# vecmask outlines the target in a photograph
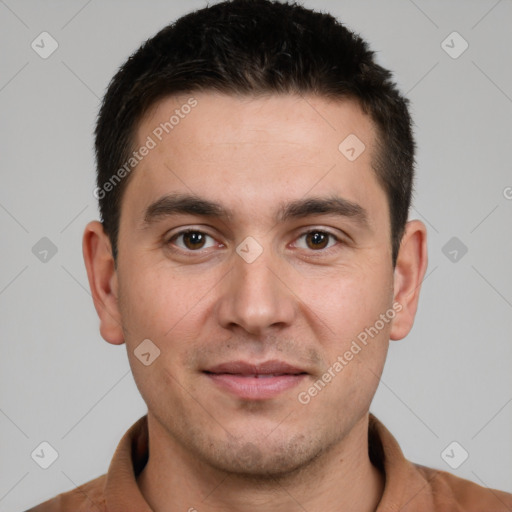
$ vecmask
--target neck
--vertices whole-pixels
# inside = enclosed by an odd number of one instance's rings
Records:
[[[225,473],[203,463],[172,439],[155,418],[148,414],[148,424],[150,444],[150,458],[138,478],[138,485],[147,502],[155,512],[168,512],[176,510],[204,512],[262,512],[271,509],[277,512],[287,512],[301,509],[309,512],[337,510],[343,511],[374,512],[382,495],[384,484],[383,475],[371,464],[368,454],[368,415],[364,416],[341,442],[327,450],[307,466],[293,473],[282,476],[269,476],[258,478]]]

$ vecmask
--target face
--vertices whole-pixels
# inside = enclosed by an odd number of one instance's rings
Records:
[[[288,95],[252,98],[205,93],[192,95],[197,103],[191,108],[183,108],[191,96],[172,97],[159,102],[138,126],[137,149],[152,139],[155,144],[137,166],[123,195],[116,280],[119,312],[133,375],[152,416],[176,445],[212,467],[249,475],[280,474],[301,468],[344,440],[367,413],[384,364],[393,321],[393,275],[388,202],[371,166],[375,143],[374,126],[354,102]],[[159,348],[161,354],[147,367],[133,353],[146,338]],[[354,161],[360,146],[339,151],[340,143],[353,133],[366,147]],[[179,120],[168,133],[161,126],[179,109]]]

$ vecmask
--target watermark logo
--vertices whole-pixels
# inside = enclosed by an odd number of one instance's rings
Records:
[[[464,39],[460,33],[453,31],[443,40],[441,44],[441,48],[453,59],[457,59],[467,50],[469,46],[468,42]]]
[[[59,455],[56,449],[47,441],[43,441],[32,451],[31,456],[35,463],[43,469],[48,469],[57,459]]]
[[[32,252],[42,263],[46,263],[50,261],[55,255],[58,251],[57,246],[47,237],[42,237],[32,248]]]
[[[450,468],[455,469],[459,468],[469,457],[469,453],[465,450],[463,446],[456,441],[452,441],[441,453],[441,457],[444,461]]]
[[[236,251],[238,255],[244,259],[247,263],[251,263],[255,261],[263,252],[263,247],[252,237],[250,236],[246,238],[237,246]]]
[[[100,187],[95,188],[93,192],[94,197],[101,200],[119,184],[125,177],[129,175],[132,171],[163,139],[168,134],[198,105],[198,101],[194,97],[190,97],[187,102],[181,105],[179,109],[175,109],[174,114],[170,116],[169,120],[161,123],[153,129],[152,134],[147,136],[146,140],[137,150],[133,151],[131,155],[121,167]]]
[[[305,406],[326,387],[354,358],[358,354],[368,345],[369,338],[373,339],[376,336],[384,329],[385,325],[390,323],[400,311],[404,308],[399,302],[395,302],[392,307],[378,317],[380,318],[371,326],[366,328],[357,335],[357,341],[353,340],[350,347],[343,355],[339,355],[336,360],[323,374],[320,378],[316,381],[306,390],[300,392],[297,396],[298,401]]]
[[[31,47],[42,59],[46,59],[50,57],[57,49],[59,45],[57,41],[47,32],[43,31],[31,42]]]
[[[161,352],[157,345],[149,339],[145,339],[134,349],[134,354],[141,363],[146,366],[150,365],[159,357]]]
[[[448,259],[454,263],[458,263],[466,254],[468,251],[468,247],[458,238],[454,236],[442,247],[442,252]]]
[[[365,144],[354,134],[350,134],[339,144],[338,149],[349,161],[353,162],[363,153],[366,148]]]

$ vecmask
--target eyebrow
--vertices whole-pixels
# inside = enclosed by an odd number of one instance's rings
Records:
[[[164,218],[179,214],[186,214],[218,219],[230,220],[234,217],[233,211],[216,202],[191,194],[176,193],[163,196],[148,206],[144,214],[144,220],[142,228],[148,227],[152,224]],[[313,197],[295,200],[281,205],[277,212],[275,221],[280,222],[295,219],[299,219],[315,215],[333,215],[350,218],[354,220],[363,227],[368,227],[368,216],[366,210],[358,204],[338,196]]]

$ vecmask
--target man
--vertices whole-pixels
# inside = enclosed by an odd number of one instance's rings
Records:
[[[395,439],[368,410],[385,363],[389,341],[404,338],[412,327],[427,263],[426,228],[419,220],[407,221],[413,181],[414,145],[406,100],[398,92],[389,72],[376,64],[366,44],[332,17],[289,4],[258,0],[236,0],[213,5],[185,16],[145,43],[116,74],[104,99],[96,128],[97,182],[102,222],[89,222],[82,239],[85,262],[103,339],[113,344],[125,343],[135,380],[149,412],[130,428],[119,444],[107,474],[38,506],[33,511],[270,511],[512,511],[512,496],[405,460]]]

